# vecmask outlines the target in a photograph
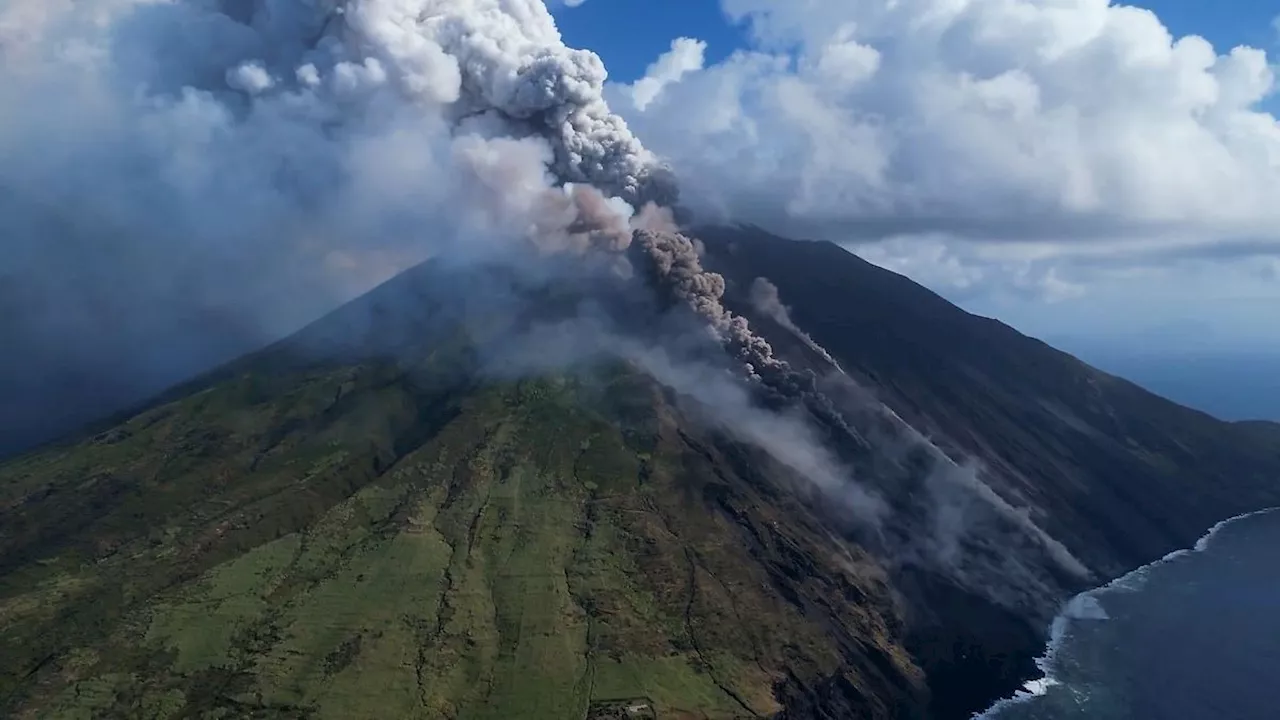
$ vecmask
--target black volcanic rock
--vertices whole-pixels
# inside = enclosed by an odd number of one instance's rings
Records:
[[[787,242],[757,230],[712,228],[698,233],[708,248],[707,265],[736,281],[730,296],[738,312],[753,315],[746,297],[749,280],[760,275],[776,283],[796,322],[909,423],[948,441],[956,454],[982,458],[1001,490],[1043,510],[1051,532],[1102,574],[1111,575],[1191,544],[1216,520],[1280,503],[1280,434],[1273,423],[1227,423],[1159,397],[1117,377],[1111,376],[997,321],[967,313],[906,278],[866,262],[828,242]]]

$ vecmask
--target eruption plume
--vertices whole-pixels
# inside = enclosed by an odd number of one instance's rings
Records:
[[[11,0],[0,4],[0,237],[5,253],[0,346],[24,349],[0,374],[0,397],[17,399],[0,407],[0,453],[9,439],[21,445],[43,439],[283,335],[430,256],[448,254],[487,261],[514,259],[532,239],[540,250],[622,249],[630,241],[627,217],[648,202],[674,203],[676,184],[603,100],[604,67],[594,53],[566,48],[541,0]],[[53,377],[42,358],[55,358],[65,377]],[[93,397],[69,390],[73,384],[96,388]]]
[[[415,42],[435,43],[446,56],[453,58],[460,75],[460,93],[450,114],[461,119],[496,120],[507,133],[517,136],[533,135],[548,141],[554,153],[553,173],[564,182],[587,183],[638,208],[647,202],[670,206],[677,200],[675,180],[640,143],[621,117],[612,112],[602,96],[607,73],[601,59],[593,52],[565,47],[542,0],[422,0],[393,3],[382,1],[362,4],[400,8],[400,18],[418,30]],[[423,62],[422,54],[408,56],[412,62]]]
[[[641,229],[636,231],[636,240],[648,263],[654,283],[673,300],[683,304],[705,323],[709,331],[741,365],[746,375],[768,391],[772,400],[779,403],[800,402],[825,424],[862,448],[867,445],[859,433],[847,423],[828,397],[818,389],[816,376],[812,372],[795,370],[787,361],[777,357],[768,341],[753,331],[746,319],[731,312],[723,304],[725,282],[723,276],[703,269],[695,241],[677,232]]]
[[[676,229],[677,181],[604,101],[605,67],[594,53],[565,47],[543,0],[96,0],[90,12],[71,0],[9,0],[0,4],[0,224],[7,265],[0,268],[0,347],[22,347],[0,370],[0,397],[20,400],[0,407],[0,439],[33,428],[50,436],[270,340],[433,254],[452,254],[521,269],[528,252],[571,253],[611,270],[639,269],[669,303],[689,309],[770,405],[808,410],[776,416],[816,418],[824,433],[799,426],[784,444],[773,422],[745,423],[739,396],[721,416],[747,438],[829,489],[844,479],[826,441],[861,452],[870,447],[809,371],[793,368],[742,318],[724,307],[725,278],[702,267],[698,243]],[[98,401],[45,371],[55,363],[80,385],[104,393]],[[805,337],[784,314],[775,292],[763,298],[780,325]],[[217,322],[237,333],[225,342],[207,342]],[[64,419],[61,408],[75,408],[86,416]],[[670,379],[689,376],[667,367]]]

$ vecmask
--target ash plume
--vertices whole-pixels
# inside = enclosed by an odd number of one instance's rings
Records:
[[[764,420],[736,430],[797,470],[835,475],[846,455],[870,452],[868,443],[809,371],[794,368],[743,318],[725,309],[725,278],[703,269],[696,240],[677,232],[677,181],[604,101],[605,66],[594,53],[566,48],[542,0],[89,0],[11,0],[0,5],[0,245],[0,346],[21,350],[1,362],[0,396],[20,401],[0,408],[0,438],[45,422],[47,435],[72,429],[59,413],[85,402],[69,381],[43,381],[51,364],[77,387],[121,389],[83,412],[91,418],[286,334],[344,301],[432,255],[502,264],[520,274],[538,253],[571,254],[615,277],[638,270],[668,303],[688,309],[775,411],[805,410],[820,431],[780,445]],[[809,451],[825,442],[838,458]],[[720,412],[721,423],[740,419],[742,412]],[[48,387],[31,395],[18,390],[44,382]]]
[[[100,1],[95,15],[19,0],[4,13],[44,18],[17,42],[5,37],[0,104],[19,110],[0,119],[1,188],[10,191],[0,235],[18,247],[17,315],[36,305],[55,316],[40,340],[62,357],[120,355],[120,373],[144,367],[138,353],[161,353],[190,326],[189,316],[211,306],[276,336],[429,255],[448,254],[521,263],[522,252],[573,253],[625,276],[633,228],[660,288],[688,304],[742,364],[746,374],[786,399],[814,396],[813,379],[791,370],[756,333],[720,305],[724,279],[701,269],[693,241],[675,233],[676,181],[603,100],[604,65],[594,53],[566,48],[541,0],[256,0]],[[32,208],[77,207],[78,224],[56,229]],[[82,318],[97,296],[115,292],[110,317]],[[161,385],[201,368],[188,358],[152,384]],[[90,350],[80,351],[82,325],[103,327]],[[97,243],[118,245],[90,262],[80,248]],[[80,57],[57,50],[72,40],[89,51]],[[70,109],[99,107],[91,122]],[[71,265],[79,283],[56,283]],[[130,340],[112,349],[114,336]]]
[[[424,34],[434,40],[445,53],[457,59],[462,92],[451,113],[460,118],[496,119],[510,134],[543,137],[554,149],[553,173],[563,181],[590,184],[638,208],[648,201],[671,207],[679,197],[674,179],[639,142],[620,116],[611,111],[602,94],[607,74],[602,60],[593,52],[565,47],[541,0],[481,0],[465,3],[446,0],[423,0],[407,3]],[[461,12],[462,6],[471,6],[472,12]]]
[[[330,309],[433,255],[517,262],[531,241],[538,251],[621,250],[629,241],[628,217],[648,202],[674,203],[676,184],[603,100],[604,65],[590,52],[565,47],[543,2],[529,0],[9,0],[0,7],[0,244],[7,261],[0,269],[0,346],[21,348],[0,376],[0,397],[29,399],[0,409],[0,435],[26,444],[71,429],[80,403],[81,422],[288,333]],[[66,398],[39,358],[57,358],[61,373],[100,390],[101,403]]]
[[[670,231],[641,229],[636,231],[635,238],[657,287],[674,301],[682,304],[704,323],[711,334],[741,366],[746,376],[767,390],[776,404],[798,402],[805,406],[824,424],[860,449],[866,449],[865,441],[818,388],[817,378],[812,372],[796,370],[786,361],[776,356],[769,342],[751,329],[747,319],[731,312],[724,305],[725,281],[722,275],[703,269],[697,242],[682,234]]]
[[[0,103],[11,110],[0,121],[0,146],[6,159],[0,182],[19,208],[75,203],[84,217],[109,219],[125,243],[147,243],[189,266],[215,254],[249,264],[300,265],[324,275],[326,259],[340,252],[347,268],[376,253],[405,256],[390,273],[435,252],[470,249],[474,253],[503,253],[501,243],[522,239],[572,245],[597,230],[625,247],[626,218],[650,201],[669,206],[677,200],[674,179],[603,100],[604,66],[595,53],[566,47],[541,0],[96,0],[91,14],[64,3],[15,0],[0,11]],[[37,234],[6,217],[5,236]],[[36,247],[30,254],[40,260],[54,250]],[[84,107],[96,110],[92,121],[82,119]]]

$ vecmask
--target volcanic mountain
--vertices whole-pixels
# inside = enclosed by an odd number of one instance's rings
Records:
[[[0,710],[11,717],[507,718],[964,718],[1031,677],[1049,619],[1065,597],[1193,541],[1218,519],[1280,503],[1280,430],[1268,424],[1232,425],[1162,399],[987,318],[971,316],[923,288],[828,243],[783,240],[749,228],[701,228],[702,262],[725,278],[724,304],[762,335],[799,380],[789,386],[748,376],[684,314],[647,291],[642,271],[628,283],[548,266],[545,273],[429,262],[394,279],[296,334],[85,431],[0,465]]]

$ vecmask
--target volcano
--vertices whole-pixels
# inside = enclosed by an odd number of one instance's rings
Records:
[[[1173,404],[989,319],[969,315],[925,289],[829,243],[785,240],[748,227],[699,229],[704,264],[725,277],[724,302],[815,383],[833,415],[753,389],[652,296],[578,278],[427,262],[297,333],[78,434],[0,464],[0,707],[10,717],[503,718],[964,718],[1033,677],[1049,619],[1063,598],[1193,541],[1218,519],[1280,502],[1280,427],[1264,424],[1233,425]],[[822,467],[795,460],[806,437],[826,454]],[[758,301],[765,277],[785,311]],[[822,468],[835,468],[847,487],[816,482]]]

